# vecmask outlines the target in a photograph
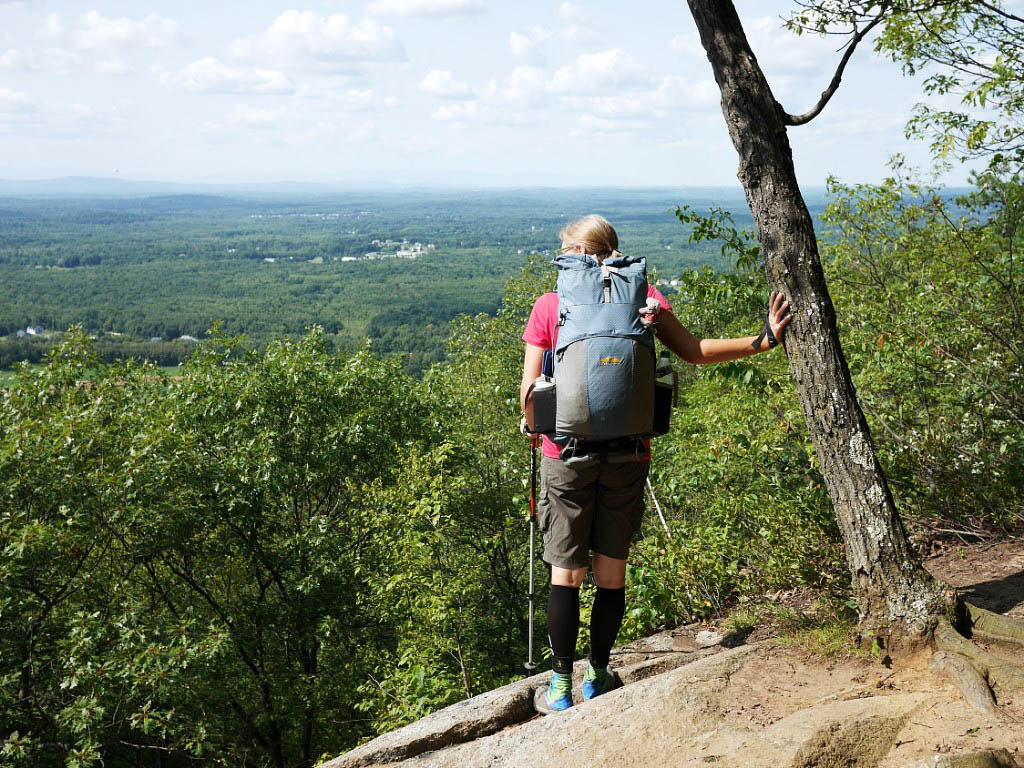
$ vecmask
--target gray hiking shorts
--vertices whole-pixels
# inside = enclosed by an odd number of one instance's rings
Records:
[[[570,569],[584,567],[589,564],[591,551],[616,559],[626,559],[633,536],[639,530],[644,510],[644,489],[649,467],[649,461],[608,461],[607,457],[582,465],[568,465],[559,459],[543,456],[541,465],[542,491],[539,503],[538,520],[543,536],[544,545],[543,560],[550,565]]]

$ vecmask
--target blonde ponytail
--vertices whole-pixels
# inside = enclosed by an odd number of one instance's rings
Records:
[[[600,261],[610,257],[621,256],[618,250],[618,239],[616,231],[604,217],[596,214],[592,214],[568,223],[560,234],[563,243],[572,246],[581,246],[585,253],[594,256]]]

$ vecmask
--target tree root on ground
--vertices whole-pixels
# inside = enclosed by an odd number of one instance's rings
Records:
[[[981,648],[954,628],[949,619],[943,619],[936,626],[933,637],[935,652],[930,663],[932,671],[942,674],[951,680],[971,706],[980,713],[1017,720],[997,706],[996,693],[1001,699],[1009,692],[1024,691],[1024,668],[1000,658]],[[1024,646],[1024,624],[962,601],[962,605],[972,635],[984,640],[1004,642]]]
[[[997,715],[999,711],[993,694],[986,679],[967,657],[960,654],[937,650],[932,656],[929,666],[933,672],[946,676],[956,685],[970,705],[976,710],[987,715]]]
[[[972,627],[972,634],[986,640],[1024,645],[1024,624],[1008,617],[987,610],[973,605],[965,601],[964,605]]]

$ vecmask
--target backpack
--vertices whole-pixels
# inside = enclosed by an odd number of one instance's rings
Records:
[[[573,438],[595,442],[654,435],[655,349],[653,333],[642,323],[639,310],[647,305],[648,289],[645,258],[617,254],[600,264],[591,255],[563,254],[553,260],[558,269],[559,333],[554,355],[554,383],[557,394],[554,431],[556,442],[566,443]]]

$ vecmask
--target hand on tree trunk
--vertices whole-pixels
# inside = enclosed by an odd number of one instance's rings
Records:
[[[768,310],[762,330],[752,345],[757,351],[765,351],[785,342],[783,338],[786,327],[793,317],[788,312],[789,304],[784,295],[780,292],[773,290],[770,297]]]
[[[784,335],[786,327],[792,319],[792,315],[789,312],[789,303],[785,298],[784,293],[772,290],[769,302],[768,316],[767,320],[770,331],[769,340],[773,335],[778,343],[784,343]]]

